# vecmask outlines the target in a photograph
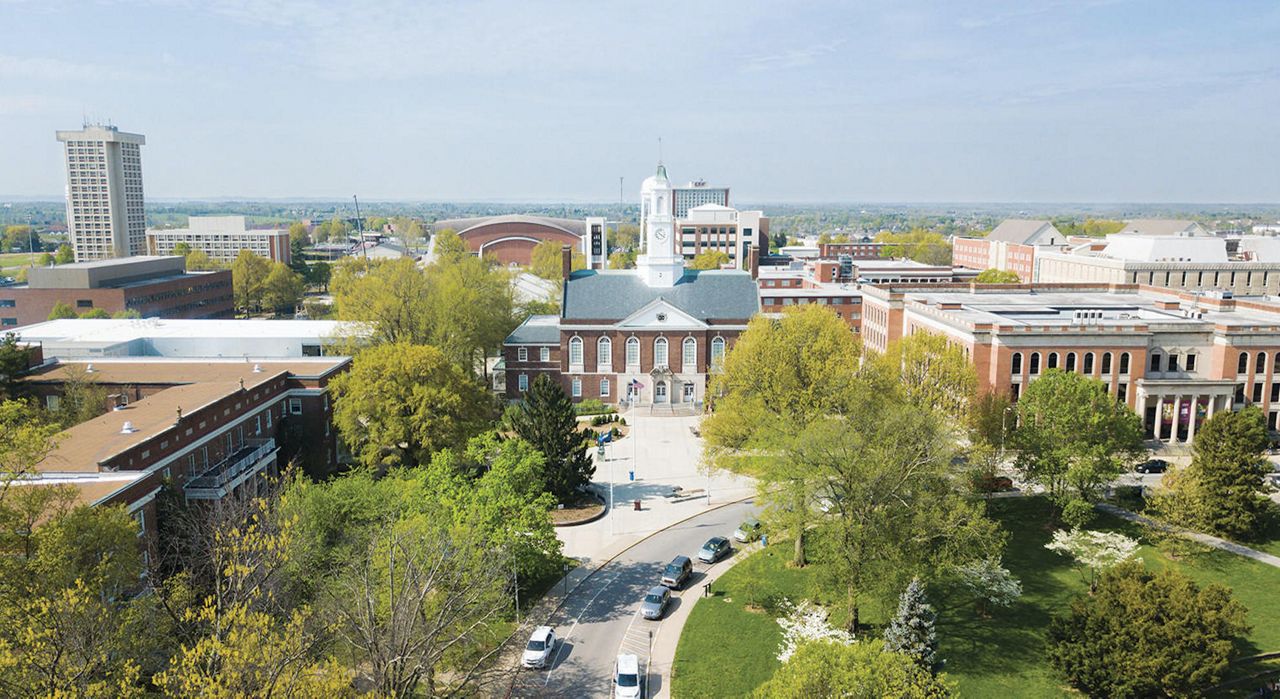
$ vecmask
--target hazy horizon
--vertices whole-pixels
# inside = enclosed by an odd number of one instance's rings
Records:
[[[0,50],[1,196],[58,202],[64,185],[62,154],[53,131],[77,128],[86,117],[147,135],[141,158],[149,201],[344,201],[353,193],[370,202],[609,203],[634,200],[640,181],[654,170],[659,136],[673,181],[701,178],[732,187],[734,202],[796,204],[1260,205],[1280,201],[1280,129],[1274,115],[1280,112],[1280,4],[1260,1],[1220,4],[1134,0],[988,2],[955,7],[912,2],[812,3],[802,9],[765,2],[659,3],[623,10],[601,4],[494,0],[465,4],[296,0],[218,0],[202,3],[137,0],[88,4],[50,0],[0,0],[8,42]]]

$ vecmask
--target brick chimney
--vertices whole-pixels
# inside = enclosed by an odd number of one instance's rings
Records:
[[[565,244],[561,249],[562,275],[562,279],[566,280],[570,277],[572,270],[572,248]]]

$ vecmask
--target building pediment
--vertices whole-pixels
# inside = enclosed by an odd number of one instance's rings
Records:
[[[707,324],[681,310],[664,299],[659,297],[639,309],[617,323],[617,328],[633,330],[653,330],[674,329],[683,330],[708,328]]]

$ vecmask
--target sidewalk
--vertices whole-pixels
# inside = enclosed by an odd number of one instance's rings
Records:
[[[1250,548],[1218,537],[1173,526],[1107,503],[1096,503],[1095,508],[1126,520],[1142,524],[1152,528],[1176,534],[1211,547],[1238,555],[1275,567],[1280,568],[1280,557]]]

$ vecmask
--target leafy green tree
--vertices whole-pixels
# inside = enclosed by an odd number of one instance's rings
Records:
[[[950,472],[952,441],[936,415],[918,409],[878,384],[867,382],[857,388],[844,415],[814,421],[791,448],[795,470],[820,483],[831,502],[830,513],[817,522],[826,574],[845,594],[846,604],[851,613],[849,631],[858,634],[864,602],[889,605],[914,576],[930,581],[948,577],[958,566],[1000,555],[1004,537],[998,526],[985,516],[982,503],[963,494]]]
[[[67,264],[75,261],[74,249],[69,244],[62,244],[57,249],[53,259],[55,264]]]
[[[1273,506],[1265,494],[1265,476],[1271,469],[1265,455],[1269,440],[1264,413],[1254,405],[1239,411],[1221,411],[1198,428],[1193,446],[1193,458],[1189,467],[1165,476],[1164,487],[1154,499],[1157,511],[1164,517],[1182,526],[1235,540],[1250,540],[1261,535],[1272,516]]]
[[[553,281],[562,279],[562,248],[565,244],[552,240],[544,240],[537,244],[532,251],[529,271],[538,276]],[[571,254],[571,271],[585,269],[586,263],[583,254],[575,249]]]
[[[186,269],[190,271],[205,271],[219,269],[220,265],[209,257],[207,253],[202,250],[196,249],[187,254],[185,265]]]
[[[917,228],[905,233],[880,232],[875,238],[875,242],[886,244],[881,249],[881,256],[892,258],[907,258],[930,265],[950,265],[952,260],[952,250],[944,235],[923,229]]]
[[[700,270],[710,270],[719,269],[730,261],[727,253],[719,250],[708,250],[696,255],[689,265],[689,269]]]
[[[88,311],[86,311],[78,315],[79,318],[86,319],[108,319],[112,317],[112,314],[101,308],[95,308]]]
[[[608,264],[610,269],[627,269],[634,268],[636,264],[637,254],[636,249],[629,249],[627,250],[617,250],[609,254],[609,260]]]
[[[174,245],[172,249],[172,255],[186,257],[194,250],[189,244],[185,242],[179,242]]]
[[[560,386],[546,374],[540,374],[533,382],[520,404],[520,408],[510,415],[511,428],[522,439],[540,451],[546,459],[546,490],[552,493],[560,502],[569,503],[577,497],[579,487],[588,484],[596,469],[587,451],[589,445],[587,439],[579,429],[572,401]]]
[[[125,309],[111,314],[111,319],[137,319],[141,317],[141,314],[135,309]]]
[[[291,224],[288,230],[291,247],[296,244],[303,248],[309,241],[309,232],[307,226],[303,223],[299,221]]]
[[[301,301],[305,290],[305,283],[300,275],[281,262],[271,263],[271,270],[262,283],[262,304],[278,313],[293,313]]]
[[[339,320],[367,321],[372,327],[373,342],[426,344],[430,336],[431,300],[427,275],[409,258],[380,261],[349,257],[337,262],[333,269],[331,287]]]
[[[1195,697],[1224,678],[1236,645],[1249,630],[1244,606],[1232,598],[1229,589],[1215,583],[1202,587],[1173,568],[1152,574],[1139,563],[1128,563],[1104,573],[1094,593],[1075,598],[1068,613],[1052,620],[1048,629],[1050,663],[1075,687],[1090,696],[1123,697]]]
[[[48,316],[48,320],[77,318],[77,314],[73,307],[63,301],[60,300],[55,302]]]
[[[608,230],[608,245],[611,250],[620,251],[633,251],[639,249],[640,239],[640,229],[638,225],[634,224],[620,224],[616,228]]]
[[[833,235],[829,232],[824,231],[824,232],[820,234],[817,240],[818,245],[830,244],[830,243],[834,242]]]
[[[778,669],[770,679],[754,691],[753,696],[762,699],[808,699],[812,697],[894,697],[904,699],[941,699],[955,695],[954,689],[943,675],[935,676],[902,654],[888,651],[880,641],[863,641],[848,645],[831,642],[813,642],[802,645],[792,657]]]
[[[37,258],[37,265],[43,267],[48,267],[54,265],[54,256],[47,252],[42,252]]]
[[[271,262],[245,249],[240,251],[231,268],[233,279],[233,293],[236,307],[243,312],[257,311],[262,307],[264,284],[271,271]]]
[[[981,393],[972,401],[967,422],[969,439],[973,444],[984,444],[997,449],[1003,447],[1011,434],[1017,419],[1012,402],[1007,394],[993,390]]]
[[[932,333],[918,333],[903,338],[890,346],[887,352],[876,358],[882,369],[895,380],[904,398],[918,408],[932,411],[956,428],[962,426],[969,412],[977,386],[977,376],[972,364],[960,346],[951,342],[943,335]]]
[[[65,429],[104,414],[107,410],[107,390],[97,382],[94,376],[76,365],[70,365],[61,373],[61,397],[57,408],[52,411],[53,420]]]
[[[805,566],[807,531],[813,519],[811,508],[819,483],[792,462],[789,446],[810,422],[826,415],[845,413],[852,396],[859,364],[859,346],[843,321],[825,306],[807,305],[786,310],[779,319],[756,316],[723,361],[722,370],[713,374],[710,392],[716,410],[703,419],[704,459],[713,466],[758,477],[767,521],[775,529],[789,532],[794,544],[792,565]]]
[[[1143,455],[1141,423],[1137,415],[1110,395],[1102,382],[1076,373],[1050,369],[1028,387],[1017,404],[1018,423],[1012,441],[1018,452],[1016,464],[1024,479],[1041,485],[1066,514],[1071,506],[1083,514],[1091,509],[1082,504],[1092,500],[1101,486],[1115,478]],[[1084,523],[1078,520],[1069,523],[1078,526]]]
[[[434,347],[397,343],[377,345],[364,350],[353,359],[352,369],[329,383],[334,399],[334,423],[360,463],[370,467],[426,464],[432,453],[443,448],[460,446],[483,429],[495,416],[496,409],[483,383],[466,373]]]
[[[924,586],[918,578],[913,578],[901,596],[897,611],[884,631],[885,650],[901,653],[911,658],[924,669],[932,671],[938,664],[937,652],[938,648],[937,634],[934,624],[937,615],[927,599]]]
[[[1021,282],[1020,277],[1013,271],[992,268],[981,271],[975,278],[975,282],[985,284],[1017,284]]]
[[[446,228],[436,232],[434,236],[434,244],[432,249],[437,259],[448,262],[455,262],[471,254],[466,244],[453,229]]]
[[[17,251],[32,253],[36,244],[34,240],[35,236],[31,227],[26,225],[10,225],[5,228],[3,238],[3,252]]]
[[[306,277],[306,282],[314,287],[318,287],[324,291],[328,290],[332,275],[332,268],[331,263],[320,261],[308,265]]]

